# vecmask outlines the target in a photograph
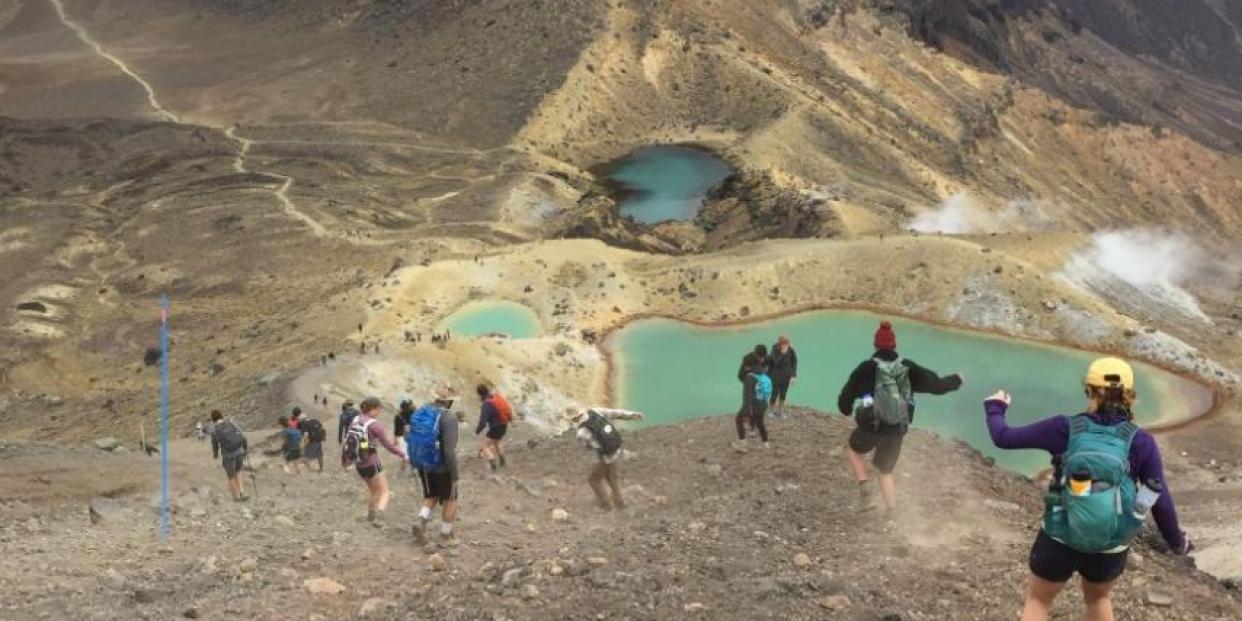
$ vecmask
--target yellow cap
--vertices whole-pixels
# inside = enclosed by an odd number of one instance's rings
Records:
[[[1085,385],[1106,388],[1120,388],[1134,390],[1134,374],[1130,365],[1123,360],[1113,357],[1105,357],[1094,360],[1088,368],[1085,379]]]

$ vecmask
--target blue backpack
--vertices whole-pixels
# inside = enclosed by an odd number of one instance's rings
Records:
[[[420,470],[429,471],[441,466],[444,462],[440,438],[440,422],[443,411],[434,404],[423,404],[411,414],[409,429],[406,434],[407,454],[412,465]]]
[[[1087,415],[1079,415],[1070,419],[1070,431],[1067,449],[1062,458],[1060,489],[1051,491],[1046,499],[1043,528],[1050,537],[1077,551],[1090,554],[1113,551],[1127,546],[1143,525],[1142,517],[1134,514],[1137,486],[1129,470],[1130,447],[1139,428],[1129,421],[1110,426],[1098,423]],[[1068,481],[1075,472],[1089,475],[1090,482],[1081,493],[1074,493]]]
[[[773,385],[771,379],[766,373],[760,372],[756,372],[751,374],[755,377],[754,394],[756,400],[765,403],[769,402],[773,393]]]

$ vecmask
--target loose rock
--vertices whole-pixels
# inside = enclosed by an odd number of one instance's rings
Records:
[[[316,594],[335,595],[340,594],[347,590],[345,586],[330,578],[324,577],[308,579],[303,582],[303,586],[312,594]]]

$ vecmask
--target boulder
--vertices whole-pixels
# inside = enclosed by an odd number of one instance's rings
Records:
[[[330,578],[324,577],[308,579],[303,582],[303,587],[312,594],[333,595],[341,594],[347,590],[345,586]]]
[[[447,570],[447,562],[443,556],[437,552],[428,556],[428,563],[432,570],[437,572],[441,572]]]
[[[800,552],[795,555],[793,559],[793,564],[799,568],[807,568],[812,565],[812,561],[809,555]]]
[[[838,594],[825,597],[816,601],[821,608],[832,611],[839,611],[844,610],[850,607],[851,602],[848,596]]]

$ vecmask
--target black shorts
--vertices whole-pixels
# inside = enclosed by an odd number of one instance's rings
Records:
[[[245,454],[233,458],[227,457],[223,458],[223,465],[227,478],[234,478],[244,467]]]
[[[778,400],[783,402],[786,398],[791,383],[791,379],[787,378],[783,379],[772,379],[773,389],[769,404],[776,404]]]
[[[1098,584],[1111,582],[1122,575],[1126,567],[1129,551],[1090,554],[1077,551],[1051,538],[1041,528],[1030,552],[1029,568],[1033,574],[1047,581],[1059,583],[1068,581],[1075,572],[1079,573],[1084,581]]]
[[[452,475],[448,472],[436,472],[428,473],[418,469],[419,480],[422,486],[424,499],[436,499],[441,505],[451,500],[456,500],[458,496],[456,486],[452,480]]]
[[[496,426],[492,426],[487,429],[485,436],[489,439],[497,441],[503,439],[507,432],[507,425],[498,425]]]
[[[304,457],[309,460],[321,460],[323,455],[321,442],[311,442],[306,445],[304,452]]]
[[[357,473],[365,480],[369,480],[373,478],[383,471],[382,464],[376,464],[372,466],[367,466],[357,465],[356,468]]]
[[[898,460],[906,431],[906,427],[881,427],[877,430],[867,426],[858,426],[849,437],[849,448],[856,453],[865,454],[874,451],[872,462],[876,469],[885,474],[892,474]]]

